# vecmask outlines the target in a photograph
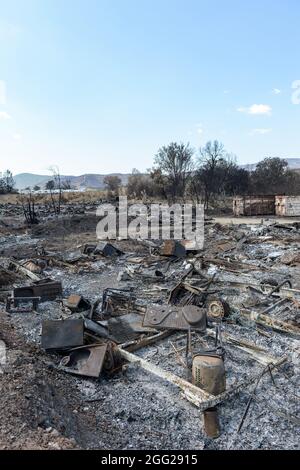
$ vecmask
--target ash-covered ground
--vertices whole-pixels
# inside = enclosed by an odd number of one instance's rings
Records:
[[[29,285],[30,280],[18,275],[11,284],[1,286],[1,319],[0,338],[6,344],[7,360],[0,375],[0,449],[22,448],[61,449],[68,448],[109,449],[299,449],[299,335],[300,299],[296,291],[300,289],[300,265],[298,261],[300,241],[299,222],[286,225],[274,224],[271,220],[255,225],[222,225],[211,222],[205,226],[205,248],[182,259],[165,259],[137,241],[110,241],[125,253],[119,257],[82,256],[82,246],[87,243],[97,243],[95,236],[96,218],[91,215],[65,216],[56,221],[44,221],[35,228],[11,233],[7,225],[0,235],[0,265],[8,272],[11,258],[19,262],[43,258],[43,253],[47,253],[48,266],[39,276],[61,281],[63,286],[63,299],[76,292],[92,302],[101,299],[105,288],[131,289],[135,299],[133,310],[142,315],[143,308],[152,303],[163,304],[167,302],[169,293],[193,264],[197,273],[186,279],[193,286],[198,286],[203,278],[213,279],[214,296],[220,297],[230,305],[230,315],[222,322],[223,342],[226,351],[225,362],[227,387],[243,382],[251,375],[258,375],[265,367],[246,352],[226,341],[226,335],[256,345],[265,354],[278,359],[287,355],[286,364],[264,375],[259,384],[241,430],[237,432],[255,383],[218,405],[221,430],[220,438],[208,439],[203,428],[202,413],[182,396],[178,388],[144,370],[136,364],[127,364],[111,373],[103,372],[99,379],[78,377],[59,370],[58,365],[61,358],[58,354],[49,354],[41,349],[41,327],[43,319],[67,319],[75,315],[62,306],[61,300],[42,302],[37,312],[5,313],[5,293],[14,286]],[[184,364],[186,339],[182,331],[134,352],[148,361],[185,379],[191,376]],[[296,334],[289,334],[259,325],[252,319],[241,315],[240,310],[254,308],[261,313],[277,302],[280,297],[266,295],[261,286],[271,283],[279,285],[288,280],[296,293],[267,312],[270,317],[281,320],[294,327]],[[193,351],[213,348],[214,340],[211,335],[195,333],[191,336]],[[99,320],[103,316],[100,303],[98,309]],[[164,275],[156,277],[156,270]],[[257,289],[248,285],[258,285]]]

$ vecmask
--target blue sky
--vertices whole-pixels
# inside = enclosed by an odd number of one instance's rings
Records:
[[[154,155],[159,147],[172,141],[189,142],[196,149],[210,139],[220,139],[228,151],[237,155],[239,163],[255,162],[266,156],[300,157],[300,74],[299,55],[300,33],[300,2],[296,0],[146,0],[0,0],[0,170],[9,167],[14,173],[23,172],[48,173],[49,165],[58,164],[62,174],[129,172],[135,167],[142,171],[152,166]]]

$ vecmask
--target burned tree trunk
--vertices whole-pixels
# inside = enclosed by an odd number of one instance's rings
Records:
[[[28,225],[32,225],[40,223],[39,222],[36,212],[35,211],[35,202],[31,192],[30,192],[25,199],[21,199],[21,202],[25,219]]]

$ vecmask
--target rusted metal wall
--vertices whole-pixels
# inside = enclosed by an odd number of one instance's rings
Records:
[[[239,216],[244,215],[244,204],[243,202],[244,198],[242,197],[236,196],[238,197],[234,197],[233,202],[233,212],[234,216]]]
[[[271,215],[275,215],[275,196],[256,196],[238,196],[233,199],[233,212],[235,216],[248,216]]]
[[[276,196],[275,201],[275,205],[276,215],[281,216],[300,216],[300,196]]]

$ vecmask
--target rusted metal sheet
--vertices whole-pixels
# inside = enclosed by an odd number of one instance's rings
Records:
[[[276,215],[279,216],[286,216],[291,217],[296,216],[300,216],[300,196],[283,196],[279,195],[275,197],[275,205]]]
[[[153,305],[148,307],[143,320],[143,325],[158,329],[172,329],[183,330],[194,329],[202,332],[206,332],[206,325],[207,321],[206,314],[206,310],[196,306],[192,305],[181,307],[170,305]]]
[[[84,330],[84,323],[82,319],[71,319],[69,320],[43,320],[42,325],[42,339],[41,344],[43,349],[64,349],[83,345],[84,337],[83,338]]]
[[[207,409],[203,411],[204,429],[208,437],[212,438],[213,439],[218,438],[220,435],[220,429],[219,422],[218,411],[216,407],[212,407]]]
[[[65,306],[69,308],[70,310],[74,312],[78,312],[88,310],[91,306],[89,302],[81,296],[76,294],[71,294],[68,298],[65,303]]]
[[[76,310],[79,306],[80,303],[82,299],[81,295],[73,294],[69,296],[65,303],[65,306],[72,310]]]
[[[63,295],[62,294],[62,283],[59,281],[54,281],[50,279],[46,281],[44,280],[38,281],[34,283],[34,289],[35,295],[41,297],[41,301],[54,300],[58,297]]]
[[[98,346],[77,348],[70,352],[70,354],[62,359],[60,366],[64,371],[77,375],[92,377],[99,377],[103,367],[108,346],[107,343]]]
[[[271,215],[275,215],[275,195],[253,195],[249,196],[238,196],[234,197],[233,202],[233,214],[236,216],[248,216]]]
[[[165,240],[160,250],[160,254],[164,256],[172,256],[181,258],[186,256],[186,249],[183,245],[183,244],[176,240]]]
[[[18,287],[13,290],[13,297],[17,298],[20,297],[39,297],[41,302],[50,300],[54,300],[58,297],[62,295],[62,286],[61,282],[49,280],[40,280],[42,281],[37,281],[30,286]]]

